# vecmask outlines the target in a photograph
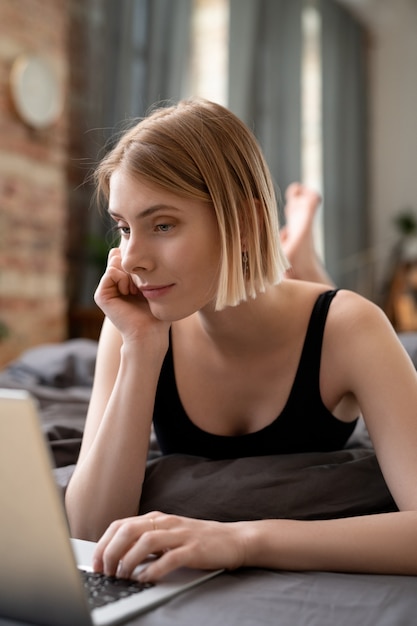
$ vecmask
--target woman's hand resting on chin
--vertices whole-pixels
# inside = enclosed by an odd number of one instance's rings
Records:
[[[151,561],[140,573],[139,580],[143,582],[155,581],[177,568],[184,566],[194,568],[211,570],[222,569],[235,569],[244,563],[244,534],[239,533],[237,528],[241,523],[225,523],[199,520],[156,512],[145,515],[118,520],[111,524],[98,542],[93,561],[93,570],[124,578],[132,577],[133,570],[151,554],[158,555],[157,559]]]
[[[139,338],[151,331],[162,330],[167,337],[170,324],[158,320],[153,316],[146,299],[135,284],[131,275],[122,268],[121,261],[121,248],[112,248],[109,253],[106,271],[102,277],[96,290],[94,298],[96,303],[119,331],[125,340]]]

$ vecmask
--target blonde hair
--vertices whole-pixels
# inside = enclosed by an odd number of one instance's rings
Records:
[[[277,202],[271,176],[259,146],[253,134],[233,113],[220,105],[201,99],[182,100],[177,105],[156,109],[127,131],[101,162],[95,172],[96,190],[108,200],[110,179],[115,170],[122,168],[131,175],[177,194],[211,203],[216,214],[221,242],[221,254],[216,309],[233,306],[265,289],[268,284],[277,284],[289,266],[280,246]],[[245,263],[241,262],[245,252]]]

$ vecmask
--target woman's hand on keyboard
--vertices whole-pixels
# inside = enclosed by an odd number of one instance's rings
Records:
[[[150,561],[140,573],[138,578],[142,582],[156,581],[178,567],[186,567],[210,570],[223,569],[234,569],[244,564],[246,522],[226,523],[200,520],[155,512],[144,515],[118,520],[111,524],[98,542],[93,561],[93,570],[124,578],[131,578],[135,568],[146,560],[151,554],[160,557]]]

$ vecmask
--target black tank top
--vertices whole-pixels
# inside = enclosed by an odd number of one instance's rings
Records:
[[[294,453],[328,451],[342,448],[354,430],[356,422],[344,423],[333,416],[323,403],[320,393],[319,380],[322,343],[325,324],[330,303],[338,290],[324,292],[318,297],[311,315],[295,379],[287,402],[281,414],[269,425],[256,432],[237,436],[222,436],[209,433],[194,425],[186,414],[179,397],[176,385],[171,344],[164,360],[158,384],[153,418],[155,431],[159,445],[163,454],[179,453],[214,459],[227,459],[257,456]]]

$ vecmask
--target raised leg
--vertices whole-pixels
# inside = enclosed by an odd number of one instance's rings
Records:
[[[286,224],[281,230],[281,240],[284,251],[291,265],[286,274],[288,278],[292,278],[315,282],[319,282],[333,286],[334,284],[323,265],[315,249],[313,226],[317,210],[321,202],[321,197],[317,192],[299,183],[292,183],[287,189],[285,194],[286,200],[285,208]]]

